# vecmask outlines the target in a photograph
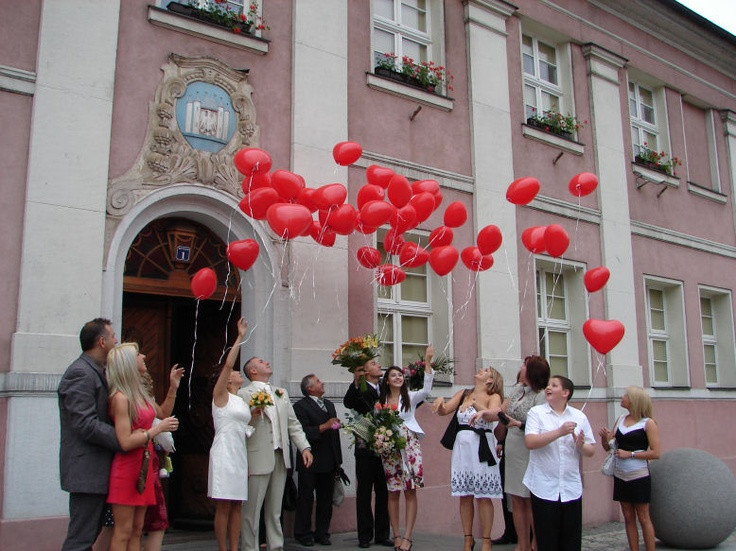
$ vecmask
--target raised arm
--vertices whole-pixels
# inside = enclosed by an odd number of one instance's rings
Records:
[[[213,390],[213,401],[217,407],[223,407],[227,404],[228,396],[227,384],[240,350],[240,346],[244,339],[247,331],[248,323],[242,316],[237,323],[238,334],[227,356],[224,364]]]
[[[460,390],[449,400],[446,403],[443,398],[439,397],[433,402],[432,407],[433,411],[439,415],[443,416],[453,412],[459,407],[465,390]]]
[[[159,405],[157,405],[156,410],[157,417],[161,419],[169,416],[172,414],[178,389],[183,375],[184,369],[176,364],[171,368],[169,378],[170,384],[164,401]]]
[[[425,351],[424,363],[425,361],[425,374],[432,374],[433,372],[432,362],[434,357],[434,353],[435,353],[433,345],[429,344]]]

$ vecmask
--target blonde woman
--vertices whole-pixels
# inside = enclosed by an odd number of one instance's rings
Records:
[[[658,459],[660,455],[660,444],[657,424],[652,418],[652,405],[650,397],[642,387],[630,386],[626,390],[619,405],[629,412],[617,420],[613,430],[603,427],[599,430],[602,446],[606,451],[610,450],[610,440],[615,439],[616,451],[613,499],[619,501],[624,518],[627,538],[631,551],[639,551],[639,544],[637,517],[641,525],[646,551],[655,551],[655,535],[649,512],[649,506],[651,494],[651,479],[649,474],[648,461]]]
[[[144,387],[140,375],[144,358],[135,343],[124,343],[115,347],[108,353],[106,374],[108,379],[110,409],[114,422],[116,435],[123,452],[116,453],[111,466],[108,498],[115,522],[109,551],[139,550],[141,546],[140,537],[147,506],[155,504],[154,477],[159,475],[151,468],[150,457],[153,453],[152,438],[162,432],[176,430],[179,421],[174,417],[168,417],[152,428],[156,410],[155,402]],[[138,492],[137,484],[144,459],[144,450],[148,451],[149,466],[142,494]]]
[[[491,534],[494,512],[491,499],[502,499],[502,487],[496,452],[496,442],[493,431],[503,399],[503,379],[499,372],[493,368],[479,370],[475,375],[473,388],[459,391],[447,402],[438,397],[433,404],[433,410],[440,415],[452,414],[457,416],[459,426],[452,451],[451,470],[451,494],[460,498],[460,512],[464,535],[464,551],[471,551],[476,544],[473,536],[474,500],[477,501],[482,531],[482,551],[489,551],[491,547]],[[471,418],[482,412],[486,412],[483,418],[479,418],[471,426]]]

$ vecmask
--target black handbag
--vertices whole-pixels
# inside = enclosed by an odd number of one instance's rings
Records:
[[[465,390],[455,411],[453,412],[452,417],[440,441],[442,446],[449,450],[453,449],[459,426],[459,423],[457,419],[457,411],[464,400],[468,391]]]

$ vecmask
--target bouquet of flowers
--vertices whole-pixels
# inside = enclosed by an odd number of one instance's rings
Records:
[[[425,363],[424,358],[420,356],[419,360],[409,364],[405,367],[402,370],[410,390],[418,390],[422,388],[424,383]],[[440,357],[431,362],[432,369],[437,373],[442,374],[454,374],[454,369],[452,366],[453,361],[445,356]]]
[[[373,411],[362,415],[348,416],[348,421],[343,424],[343,429],[354,437],[356,445],[360,447],[367,447],[382,456],[386,456],[397,450],[405,449],[406,445],[406,438],[400,434],[400,427],[403,421],[399,415],[396,405],[382,405],[378,402]]]
[[[268,406],[273,406],[274,404],[273,400],[271,396],[268,392],[264,391],[259,391],[252,394],[249,401],[249,406],[252,408],[260,408],[262,409]]]
[[[349,372],[354,373],[355,369],[362,366],[375,357],[379,356],[379,348],[380,344],[377,335],[371,334],[360,337],[351,338],[335,350],[332,355],[332,365],[340,365],[347,368]],[[365,379],[361,375],[360,384],[361,391],[365,391],[366,387]]]

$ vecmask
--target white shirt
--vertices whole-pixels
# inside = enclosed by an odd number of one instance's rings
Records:
[[[398,406],[399,415],[404,421],[407,428],[412,431],[421,439],[425,434],[416,420],[415,415],[416,408],[419,403],[426,400],[432,389],[434,373],[429,374],[424,372],[424,385],[422,389],[409,392],[410,402],[411,408],[407,411],[402,411],[402,399],[400,395]]]
[[[274,449],[284,449],[281,440],[281,434],[279,420],[278,410],[275,406],[268,406],[264,409],[264,413],[268,416],[271,421],[273,429],[273,437]],[[277,397],[274,394],[273,389],[270,383],[265,383],[261,381],[253,381],[252,383],[256,390],[257,391],[266,391],[271,397],[275,405]]]
[[[580,455],[572,435],[565,435],[539,448],[530,450],[529,462],[523,481],[524,485],[536,496],[545,500],[566,502],[576,500],[582,496],[582,483],[580,473]],[[562,414],[557,414],[548,403],[530,408],[527,418],[525,434],[541,434],[558,429],[564,423],[570,421],[577,423],[574,433],[579,435],[580,429],[585,433],[585,444],[595,444],[595,439],[589,421],[583,412],[568,405]]]

